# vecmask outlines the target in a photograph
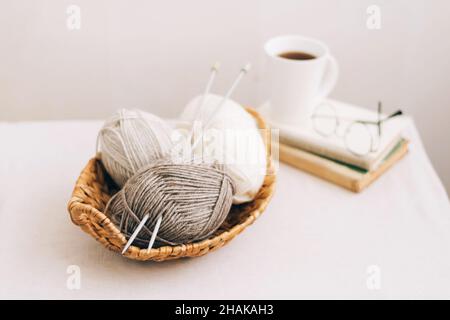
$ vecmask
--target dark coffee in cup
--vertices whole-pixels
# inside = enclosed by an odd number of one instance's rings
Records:
[[[316,58],[317,57],[313,55],[305,52],[299,51],[287,51],[289,52],[284,52],[279,54],[278,56],[282,58],[293,60],[311,60]]]

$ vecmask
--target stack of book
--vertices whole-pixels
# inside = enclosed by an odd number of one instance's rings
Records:
[[[271,122],[272,128],[279,128],[279,156],[281,161],[295,167],[355,192],[359,192],[369,185],[384,173],[405,155],[408,150],[408,142],[402,135],[406,122],[405,117],[401,116],[390,119],[382,124],[381,136],[377,134],[378,126],[370,126],[378,146],[376,150],[363,155],[352,153],[339,130],[345,130],[346,123],[342,123],[335,133],[325,136],[317,131],[313,124],[308,128]],[[378,113],[341,102],[328,100],[328,102],[335,108],[337,117],[348,119],[377,121]]]

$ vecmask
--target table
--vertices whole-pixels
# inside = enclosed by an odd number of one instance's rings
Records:
[[[93,239],[71,223],[66,207],[79,172],[94,153],[96,135],[101,125],[101,121],[56,121],[38,122],[0,123],[0,215],[1,219],[0,250],[0,298],[39,298],[82,299],[99,298],[126,299],[130,298],[163,299],[324,298],[450,298],[450,207],[448,197],[425,152],[415,127],[411,122],[407,135],[412,141],[410,153],[386,174],[361,194],[354,194],[285,165],[280,166],[276,193],[266,212],[249,228],[224,248],[200,258],[179,260],[161,263],[131,261],[105,249]]]

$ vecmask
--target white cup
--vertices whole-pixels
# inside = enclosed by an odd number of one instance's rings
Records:
[[[302,126],[309,126],[311,117],[314,107],[332,91],[338,79],[338,66],[334,57],[330,55],[329,51],[327,46],[321,42],[316,40],[294,35],[287,35],[270,39],[265,45],[265,51],[268,57],[268,79],[270,87],[270,94],[269,101],[270,105],[269,116],[271,120],[277,122]],[[314,59],[306,60],[297,60],[280,57],[279,55],[288,52],[303,52],[314,56]]]

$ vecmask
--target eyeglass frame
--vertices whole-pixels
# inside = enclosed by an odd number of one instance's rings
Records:
[[[374,138],[371,134],[370,150],[364,154],[360,154],[353,151],[349,146],[346,138],[350,129],[353,125],[358,123],[368,127],[369,125],[373,125],[377,126],[377,130],[378,138],[381,138],[382,132],[382,124],[388,120],[395,117],[403,115],[401,108],[387,116],[382,119],[382,102],[379,100],[377,110],[377,121],[370,120],[356,119],[350,119],[338,116],[336,108],[330,104],[333,108],[335,114],[334,116],[318,115],[315,112],[311,117],[312,119],[319,118],[332,118],[336,120],[336,124],[333,133],[338,136],[337,131],[343,120],[350,120],[351,122],[347,127],[343,136],[339,137],[343,138],[347,149],[355,155],[362,156],[372,152],[377,152],[378,148],[373,149],[373,142]],[[329,137],[332,133],[327,135],[317,129],[314,123],[314,128],[316,132],[323,136]],[[369,133],[371,131],[368,129]],[[320,106],[319,105],[316,109]]]

